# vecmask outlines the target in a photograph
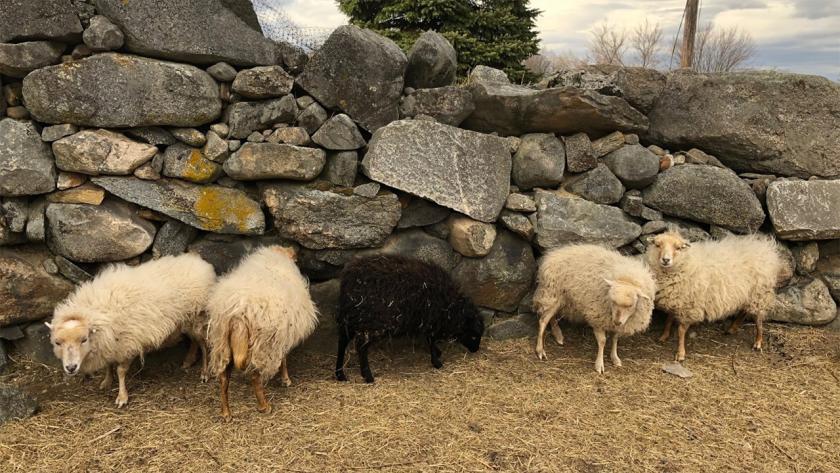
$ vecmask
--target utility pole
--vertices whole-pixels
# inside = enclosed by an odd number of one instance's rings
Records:
[[[686,68],[693,68],[693,63],[694,49],[697,26],[699,4],[699,0],[687,0],[685,11],[685,23],[683,33],[683,40],[681,50],[681,67]]]

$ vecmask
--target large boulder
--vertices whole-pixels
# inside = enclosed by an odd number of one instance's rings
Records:
[[[96,0],[97,13],[107,17],[121,28],[125,36],[125,48],[132,52],[147,56],[200,64],[211,64],[222,61],[241,66],[277,64],[278,46],[264,36],[251,19],[250,25],[234,11],[228,8],[229,1],[217,0]],[[255,16],[252,7],[239,1],[240,13],[246,12],[249,17]]]
[[[799,181],[777,180],[769,185],[766,193],[767,209],[775,231],[779,238],[789,240],[815,240],[840,238],[840,188],[840,180],[824,181]]]
[[[54,40],[66,42],[75,42],[81,39],[82,27],[76,11],[70,0],[5,0],[0,3],[0,30],[0,43],[16,42],[28,40]]]
[[[286,94],[283,98],[254,102],[240,102],[230,105],[225,111],[225,120],[229,126],[229,138],[243,139],[255,131],[261,131],[277,123],[290,123],[294,120],[298,110],[294,97]]]
[[[345,249],[371,247],[381,245],[391,233],[400,217],[400,203],[393,193],[383,193],[372,198],[355,195],[349,195],[307,186],[282,184],[264,186],[263,194],[264,202],[273,216],[275,225],[281,236],[295,240],[306,248],[315,249]]]
[[[211,122],[219,116],[222,107],[217,85],[210,75],[196,67],[117,53],[102,53],[80,60],[39,69],[26,76],[23,82],[23,95],[26,105],[33,117],[39,121],[53,124],[68,123],[85,126],[111,128],[149,126],[153,125],[196,126]]]
[[[405,75],[405,85],[416,89],[441,87],[453,84],[457,71],[457,54],[454,48],[444,36],[437,32],[429,30],[423,33],[418,37],[408,54],[408,63]]]
[[[308,181],[313,179],[320,174],[326,162],[326,153],[320,149],[273,143],[246,143],[224,163],[224,170],[227,175],[235,179],[242,180],[284,179]]]
[[[519,188],[527,190],[536,187],[554,187],[562,181],[565,167],[565,149],[563,143],[552,134],[534,133],[523,136],[517,151],[512,160],[512,180]]]
[[[510,312],[516,309],[520,301],[531,288],[536,268],[536,262],[530,244],[508,232],[502,230],[497,237],[489,253],[484,258],[463,258],[453,272],[453,277],[468,297],[479,306],[502,311]]]
[[[419,89],[403,97],[400,106],[400,116],[404,118],[412,118],[419,115],[424,115],[432,117],[438,122],[457,127],[475,110],[471,92],[465,88],[457,86],[446,86],[437,88]]]
[[[162,179],[155,181],[146,181],[129,177],[93,177],[92,181],[120,198],[159,212],[202,230],[219,233],[255,235],[262,234],[265,230],[265,217],[258,202],[253,200],[240,190],[213,185],[201,186],[173,179]]]
[[[648,119],[621,98],[603,95],[593,91],[567,87],[536,90],[522,86],[497,82],[471,82],[470,86],[476,109],[462,124],[466,128],[487,133],[496,132],[503,136],[515,136],[537,132],[566,134],[581,132],[597,136],[616,130],[632,132],[641,132],[647,129]]]
[[[840,177],[840,128],[837,117],[840,112],[840,85],[822,77],[773,72],[747,72],[712,74],[677,71],[669,74],[667,85],[650,114],[649,141],[682,149],[697,147],[715,155],[726,165],[738,171],[751,171],[807,178],[812,175],[824,177]]]
[[[592,90],[604,95],[622,97],[633,107],[644,113],[648,113],[653,107],[654,103],[665,87],[667,77],[657,70],[638,67],[625,67],[610,65],[591,65],[578,69],[572,69],[560,71],[547,82],[549,87],[571,86],[586,90]]]
[[[640,189],[649,185],[655,180],[659,170],[659,157],[654,154],[644,147],[638,144],[627,145],[609,153],[603,158],[605,163],[616,177],[628,188],[633,189]]]
[[[443,221],[450,215],[450,210],[423,199],[413,198],[403,206],[400,220],[397,227],[401,229],[406,228],[429,226]]]
[[[410,229],[405,231],[396,232],[388,238],[381,248],[371,251],[373,253],[396,254],[417,259],[441,266],[447,271],[451,271],[461,259],[446,241],[431,235],[419,229]]]
[[[403,80],[407,62],[406,56],[394,42],[371,31],[348,25],[336,29],[306,65],[296,83],[327,108],[340,109],[357,121],[362,128],[372,132],[398,118],[398,107],[404,84]]]
[[[810,279],[806,278],[784,288],[778,293],[775,304],[768,314],[768,320],[782,322],[790,322],[807,325],[824,325],[834,320],[837,314],[837,307],[825,283],[819,279]]]
[[[55,189],[57,179],[53,156],[48,144],[43,142],[34,123],[30,121],[16,120],[7,118],[0,120],[0,196],[16,196],[41,194],[50,192]]]
[[[355,150],[363,147],[366,143],[358,128],[351,118],[345,114],[337,114],[325,122],[311,138],[313,142],[329,150],[336,151],[346,151]]]
[[[687,164],[673,167],[658,175],[654,183],[642,192],[644,204],[660,211],[667,215],[689,219],[700,222],[717,225],[741,233],[755,232],[764,221],[765,215],[761,205],[751,188],[732,171],[708,165],[691,165]]]
[[[504,205],[509,189],[511,158],[507,143],[499,138],[456,128],[430,121],[420,120],[400,120],[378,130],[369,142],[368,151],[362,162],[362,169],[369,178],[386,185],[430,200],[440,205],[453,209],[480,221],[493,222]]]
[[[75,262],[85,263],[119,261],[138,256],[152,245],[156,231],[155,226],[150,222],[136,216],[136,210],[128,204],[114,200],[107,200],[100,205],[68,204],[49,203],[46,209],[46,236],[47,244],[53,252]]]
[[[22,420],[34,415],[38,408],[38,402],[31,396],[16,386],[5,384],[0,384],[0,426],[7,422],[14,420]]]
[[[157,148],[153,145],[137,142],[129,139],[122,134],[102,129],[85,130],[58,140],[52,144],[56,165],[60,170],[93,175],[105,174],[114,175],[128,175],[141,165],[151,160],[157,152]]]
[[[620,201],[624,193],[625,189],[621,182],[610,170],[606,165],[599,163],[597,167],[579,175],[571,177],[563,184],[563,188],[568,191],[582,197],[587,200],[600,204],[614,204]]]
[[[12,248],[0,248],[0,327],[32,320],[37,320],[50,316],[56,304],[62,300],[72,291],[74,286],[68,281],[60,277],[46,272],[43,265],[44,261],[53,257],[43,246],[25,245]]]
[[[61,56],[66,46],[60,43],[45,41],[35,41],[16,44],[6,44],[0,43],[0,74],[6,75],[11,77],[22,78],[32,71],[44,67],[60,62]]]
[[[535,197],[538,212],[530,216],[535,227],[536,242],[540,247],[546,249],[573,243],[589,243],[609,245],[617,248],[630,243],[641,234],[641,227],[630,219],[623,211],[615,207],[597,204],[575,196],[540,190],[536,190]]]

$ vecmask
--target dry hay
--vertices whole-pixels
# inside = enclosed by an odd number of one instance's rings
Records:
[[[751,326],[736,337],[724,336],[719,325],[700,327],[688,342],[690,380],[662,373],[661,364],[672,359],[674,344],[657,344],[654,332],[622,341],[623,369],[608,365],[605,376],[593,372],[594,338],[582,328],[569,328],[566,347],[547,343],[548,361],[539,362],[533,354],[533,339],[489,343],[475,356],[454,345],[446,347],[443,370],[433,371],[421,343],[415,345],[414,352],[380,348],[372,353],[372,365],[378,377],[375,386],[361,383],[354,357],[348,370],[352,382],[343,385],[330,379],[335,357],[317,353],[293,354],[290,370],[295,386],[283,389],[275,379],[267,388],[275,411],[269,415],[258,414],[246,380],[236,376],[232,385],[232,424],[219,421],[217,383],[199,384],[196,368],[183,375],[173,362],[150,362],[128,382],[131,399],[127,410],[116,410],[113,405],[114,392],[100,393],[94,381],[65,380],[59,373],[39,365],[19,362],[1,381],[24,385],[41,398],[43,412],[30,419],[0,426],[0,462],[5,472],[76,471],[274,471],[307,472],[357,471],[555,471],[603,472],[626,471],[696,472],[724,471],[821,472],[840,471],[838,412],[840,408],[840,334],[820,330],[770,325],[765,353],[750,351]]]

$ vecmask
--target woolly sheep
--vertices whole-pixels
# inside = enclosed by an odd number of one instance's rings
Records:
[[[113,265],[103,270],[93,280],[83,283],[64,301],[55,308],[52,322],[48,324],[55,355],[60,359],[67,374],[92,373],[104,369],[105,376],[100,387],[106,390],[110,385],[112,368],[115,364],[119,382],[119,393],[115,402],[118,407],[124,407],[128,401],[125,376],[133,359],[158,348],[183,332],[206,351],[204,333],[205,319],[202,310],[210,288],[214,284],[216,277],[212,266],[193,253],[176,256],[168,256],[133,267],[122,264]],[[203,372],[206,377],[206,363]]]
[[[436,265],[396,255],[377,255],[353,260],[345,268],[341,279],[339,310],[337,316],[339,339],[335,375],[338,380],[345,381],[344,364],[347,345],[354,339],[362,375],[367,383],[375,382],[368,361],[368,349],[374,342],[390,336],[422,335],[429,344],[432,366],[442,368],[441,352],[437,345],[438,341],[455,338],[471,352],[477,352],[484,329],[483,320],[472,302],[461,293],[447,272]]]
[[[552,335],[558,344],[563,345],[563,336],[555,316],[562,316],[574,322],[585,322],[592,328],[598,344],[598,351],[595,361],[595,369],[599,374],[604,372],[603,352],[606,341],[606,332],[612,332],[611,360],[615,366],[622,366],[617,353],[618,337],[644,331],[650,323],[655,293],[655,284],[651,273],[641,260],[623,256],[614,250],[591,244],[575,244],[552,250],[542,258],[537,275],[537,288],[534,295],[534,307],[539,317],[539,327],[535,352],[540,359],[546,358],[543,342],[546,327],[551,323]]]
[[[685,336],[690,326],[699,322],[720,320],[742,311],[742,315],[730,328],[730,333],[734,333],[746,315],[751,315],[756,323],[754,350],[762,349],[763,328],[761,323],[775,301],[775,287],[782,265],[773,237],[758,235],[728,236],[718,241],[704,241],[691,244],[674,230],[656,236],[646,251],[647,264],[652,268],[658,287],[655,306],[679,323],[679,340],[676,361],[685,360]],[[666,330],[660,340],[667,340],[670,330],[670,323],[666,323]]]
[[[287,370],[287,355],[313,332],[318,322],[318,313],[309,293],[307,281],[296,266],[294,250],[278,246],[270,246],[258,249],[244,259],[233,271],[222,277],[214,288],[207,304],[207,311],[209,318],[208,337],[211,353],[210,371],[220,379],[221,389],[222,416],[225,421],[231,420],[228,397],[228,389],[232,366],[251,374],[259,412],[271,413],[271,406],[266,400],[263,383],[271,379],[282,368],[282,381],[285,386],[292,385]]]

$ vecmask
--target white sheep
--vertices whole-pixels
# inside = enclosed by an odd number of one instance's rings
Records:
[[[654,274],[658,287],[656,298],[656,307],[669,315],[661,341],[667,340],[670,330],[670,323],[674,318],[679,324],[679,340],[676,361],[685,360],[685,336],[690,326],[699,322],[721,320],[740,311],[742,316],[730,326],[730,333],[734,333],[746,315],[752,315],[756,324],[754,350],[762,349],[763,330],[762,322],[775,301],[775,288],[782,266],[782,261],[772,237],[760,235],[728,236],[718,241],[704,241],[691,244],[676,231],[671,230],[656,236],[647,248],[646,259]]]
[[[294,251],[280,246],[271,246],[259,249],[244,259],[233,271],[222,277],[214,288],[207,304],[207,312],[209,317],[208,338],[211,353],[210,371],[220,379],[221,388],[222,416],[226,422],[230,420],[228,389],[232,365],[251,374],[259,411],[267,413],[272,410],[266,399],[263,384],[282,369],[282,383],[288,387],[291,383],[288,375],[286,358],[291,350],[307,338],[314,330],[318,321],[318,313],[309,293],[308,283],[295,264]]]
[[[564,317],[575,322],[586,322],[593,330],[598,346],[595,369],[599,374],[604,372],[603,355],[607,332],[613,332],[611,358],[614,366],[622,366],[617,353],[618,338],[645,330],[650,323],[655,293],[655,284],[650,271],[642,261],[622,255],[614,250],[592,244],[576,244],[552,250],[541,259],[533,305],[539,317],[539,328],[535,352],[541,360],[546,358],[543,343],[545,328],[550,322],[552,334],[558,344],[563,345],[563,336],[555,316]]]
[[[133,359],[159,348],[174,337],[186,334],[205,350],[204,326],[206,320],[202,311],[209,292],[216,279],[213,267],[196,254],[185,254],[177,256],[168,256],[133,267],[122,264],[113,265],[100,272],[93,280],[83,283],[65,300],[55,308],[52,322],[47,324],[51,331],[51,340],[55,354],[60,359],[67,374],[92,373],[104,369],[105,376],[100,387],[107,389],[111,384],[112,366],[116,365],[119,383],[119,393],[115,402],[118,407],[124,407],[128,401],[125,376]]]

